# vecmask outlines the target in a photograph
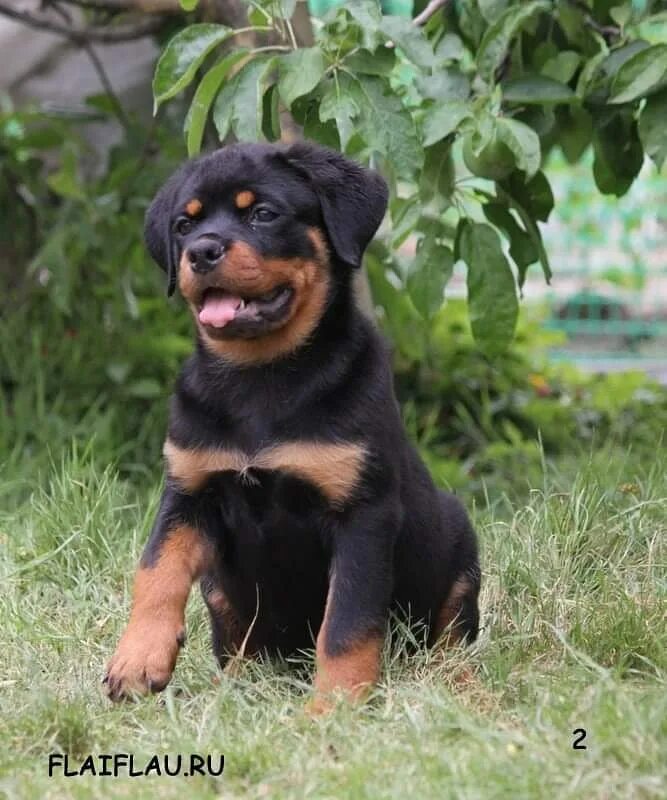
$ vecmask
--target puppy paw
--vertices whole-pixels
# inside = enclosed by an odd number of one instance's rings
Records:
[[[185,632],[181,625],[152,624],[130,626],[123,635],[108,665],[103,682],[107,696],[115,701],[130,697],[135,694],[143,694],[162,691],[169,682],[174,669],[179,650],[185,640]]]

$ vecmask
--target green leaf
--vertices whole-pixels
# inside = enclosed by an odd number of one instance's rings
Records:
[[[521,30],[536,14],[550,9],[551,3],[539,1],[535,2],[521,3],[510,7],[491,25],[487,29],[482,39],[477,55],[477,65],[480,76],[488,83],[493,83],[496,71],[504,59],[513,39]]]
[[[415,85],[424,98],[430,99],[440,102],[448,102],[458,100],[466,100],[470,94],[470,79],[458,69],[453,67],[449,68],[445,67],[435,71],[433,75],[421,75],[416,78]]]
[[[419,220],[422,210],[419,199],[416,195],[409,198],[395,198],[391,204],[390,208],[392,220],[391,239],[392,247],[396,248],[400,247],[410,234],[412,234]]]
[[[572,89],[560,82],[541,75],[530,75],[526,74],[518,78],[502,83],[503,101],[528,105],[533,104],[553,104],[570,102],[577,98]]]
[[[566,160],[571,164],[577,163],[590,144],[592,136],[592,122],[590,114],[583,107],[572,106],[566,109],[562,109],[559,115],[558,140]]]
[[[314,89],[325,71],[325,62],[323,54],[319,47],[310,47],[296,50],[281,58],[279,70],[280,74],[278,84],[280,96],[288,109],[296,99],[305,95]]]
[[[279,106],[279,93],[277,85],[273,84],[268,88],[264,94],[262,104],[262,132],[267,141],[278,141],[281,137],[281,132]]]
[[[47,179],[47,183],[51,190],[62,197],[71,199],[86,200],[86,192],[78,177],[76,157],[74,153],[71,149],[66,149],[61,160],[60,167],[58,171],[51,174]]]
[[[425,149],[424,165],[419,186],[421,199],[425,204],[437,197],[439,212],[443,213],[450,200],[454,190],[455,170],[451,150],[451,144],[447,142],[441,142]]]
[[[349,87],[350,96],[360,110],[358,129],[368,146],[385,156],[399,178],[411,178],[420,168],[423,162],[423,153],[412,117],[388,84],[380,78],[372,76],[358,76],[358,80],[352,80]]]
[[[458,101],[441,104],[434,104],[425,111],[423,118],[423,145],[429,146],[443,139],[456,130],[464,119],[472,116],[472,110],[470,104]]]
[[[504,255],[499,236],[489,224],[472,222],[467,220],[461,232],[459,245],[461,256],[467,266],[468,307],[473,336],[482,350],[489,356],[495,356],[506,350],[514,336],[518,315],[518,304],[515,281],[509,263]]]
[[[433,65],[434,57],[432,46],[421,28],[412,24],[412,19],[397,16],[383,16],[379,28],[395,45],[399,47],[408,59],[417,66],[427,69]]]
[[[615,49],[609,53],[606,49],[602,49],[585,63],[580,73],[577,85],[577,93],[580,97],[584,97],[588,103],[603,104],[607,103],[611,85],[614,78],[623,65],[631,58],[649,46],[648,42],[638,39]]]
[[[646,153],[655,163],[659,170],[667,157],[667,89],[648,98],[639,118],[638,133]]]
[[[636,123],[631,114],[619,112],[610,117],[595,120],[593,139],[594,158],[593,175],[598,189],[604,194],[612,194],[619,197],[627,192],[641,168],[644,160],[643,148],[639,140]]]
[[[509,0],[478,0],[479,9],[486,22],[490,24],[494,22],[504,13],[508,6]]]
[[[611,103],[626,103],[645,96],[663,86],[667,81],[667,44],[658,44],[653,46],[645,48],[628,59],[618,71],[613,81]]]
[[[439,243],[435,237],[425,236],[420,241],[417,247],[416,255],[407,278],[407,289],[414,306],[424,319],[428,319],[440,309],[444,300],[444,289],[453,272],[454,260],[452,250],[448,247]]]
[[[398,288],[386,278],[390,264],[377,239],[366,253],[364,261],[366,265],[374,302],[382,307],[384,314],[383,323],[387,328],[393,341],[404,355],[415,361],[422,360],[424,353],[423,322],[403,288]]]
[[[512,151],[518,168],[524,172],[530,178],[539,170],[541,162],[541,153],[539,137],[532,128],[517,120],[506,118],[498,118],[497,123],[497,138]]]
[[[502,182],[502,188],[509,192],[509,194],[528,208],[535,219],[546,222],[554,206],[554,197],[548,180],[543,172],[538,172],[527,184],[520,180],[518,176],[513,175],[507,180]]]
[[[313,141],[331,149],[337,150],[341,149],[340,139],[338,133],[337,127],[334,121],[323,123],[320,121],[316,105],[314,103],[307,111],[303,125],[303,134],[305,139]]]
[[[181,8],[186,12],[190,12],[196,9],[199,3],[199,0],[179,0]]]
[[[523,287],[528,267],[539,260],[539,251],[534,241],[528,233],[521,228],[506,206],[497,202],[490,202],[483,206],[484,214],[491,223],[504,231],[510,241],[510,254],[518,269],[519,287]]]
[[[446,32],[435,48],[434,57],[434,65],[438,65],[444,62],[451,61],[460,61],[465,56],[465,47],[460,37],[454,33]]]
[[[537,249],[539,258],[546,281],[550,282],[552,274],[548,258],[536,220],[546,221],[553,207],[553,195],[549,184],[543,173],[539,172],[532,180],[524,184],[516,173],[511,175],[508,179],[497,184],[497,192],[499,200],[516,211],[524,228],[533,241]]]
[[[220,140],[224,140],[231,130],[240,141],[257,141],[263,138],[262,131],[262,103],[266,77],[275,64],[275,58],[268,59],[257,57],[242,66],[230,82],[225,84],[215,100],[213,111],[213,118]]]
[[[345,65],[347,69],[354,73],[363,73],[373,75],[388,75],[393,68],[396,62],[396,57],[395,50],[390,47],[382,46],[377,48],[374,52],[364,49],[353,52],[345,58]]]
[[[581,62],[581,57],[579,53],[571,50],[568,50],[559,52],[545,62],[540,70],[542,75],[553,79],[562,83],[567,84],[574,76]]]
[[[210,69],[198,85],[185,121],[184,127],[187,134],[186,138],[188,155],[192,157],[200,152],[206,121],[213,101],[230,69],[242,58],[246,56],[249,51],[241,49],[229,54],[218,63]]]
[[[355,0],[355,2],[349,3],[345,3],[343,7],[348,14],[353,18],[358,25],[362,36],[363,45],[370,50],[374,50],[380,41],[379,30],[382,20],[382,16],[380,7],[376,0]]]
[[[144,399],[153,399],[162,395],[163,391],[161,384],[157,380],[150,378],[143,378],[135,381],[128,385],[127,390],[127,394],[133,397]]]
[[[349,94],[349,90],[352,79],[349,75],[341,74],[338,85],[332,80],[322,96],[319,108],[319,119],[323,122],[334,120],[338,130],[341,149],[345,151],[347,144],[355,131],[354,119],[359,115],[359,108],[356,102]]]
[[[481,14],[477,0],[459,0],[456,4],[458,16],[458,27],[464,38],[477,48],[484,33],[486,28],[486,22]]]
[[[203,23],[188,26],[175,35],[168,43],[158,61],[153,79],[154,111],[166,100],[174,96],[188,85],[194,77],[197,70],[209,53],[217,46],[234,34],[234,30],[224,25]]]

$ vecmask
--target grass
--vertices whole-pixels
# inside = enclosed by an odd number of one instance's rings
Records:
[[[102,696],[99,678],[127,618],[133,569],[153,518],[159,486],[138,489],[120,479],[112,468],[98,469],[90,451],[73,452],[51,467],[45,481],[23,502],[1,515],[0,686],[3,714],[0,741],[0,790],[10,798],[74,797],[329,798],[662,798],[667,790],[667,649],[665,615],[665,533],[667,527],[664,448],[647,460],[608,449],[582,461],[545,465],[543,485],[519,502],[489,493],[487,502],[473,510],[484,554],[483,633],[474,648],[444,652],[399,646],[385,652],[384,678],[369,704],[359,709],[339,708],[328,718],[312,721],[302,712],[309,688],[303,675],[280,664],[245,664],[236,676],[219,675],[210,655],[207,624],[199,596],[189,606],[189,640],[165,695],[112,708]],[[48,777],[48,753],[66,751],[77,765],[87,753],[130,752],[141,765],[154,753],[225,754],[225,772],[219,777]],[[586,729],[585,750],[573,750],[575,728]],[[24,498],[26,488],[4,480],[8,492]],[[467,665],[473,672],[467,683],[458,679]]]

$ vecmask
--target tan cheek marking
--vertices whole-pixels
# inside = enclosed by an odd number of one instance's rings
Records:
[[[322,264],[328,263],[329,257],[328,249],[323,235],[320,229],[315,227],[308,228],[308,236],[314,248],[318,261]]]
[[[203,207],[202,203],[198,198],[193,198],[186,204],[185,209],[186,213],[190,216],[197,216],[201,211]]]
[[[244,190],[237,193],[235,197],[235,204],[238,209],[245,209],[252,205],[255,201],[255,195],[252,191],[248,190]]]
[[[253,468],[288,472],[316,486],[334,507],[342,506],[359,484],[367,453],[363,446],[353,443],[344,444],[308,443],[287,443],[264,449],[253,456],[249,456],[238,449],[195,449],[181,448],[168,439],[163,449],[170,477],[176,480],[183,489],[190,492],[199,491],[212,473],[227,471],[243,473]]]

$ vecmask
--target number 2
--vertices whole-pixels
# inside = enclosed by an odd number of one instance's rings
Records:
[[[585,729],[581,728],[577,728],[571,733],[575,738],[571,747],[576,750],[586,750],[587,746],[581,742],[585,739],[587,734]]]

